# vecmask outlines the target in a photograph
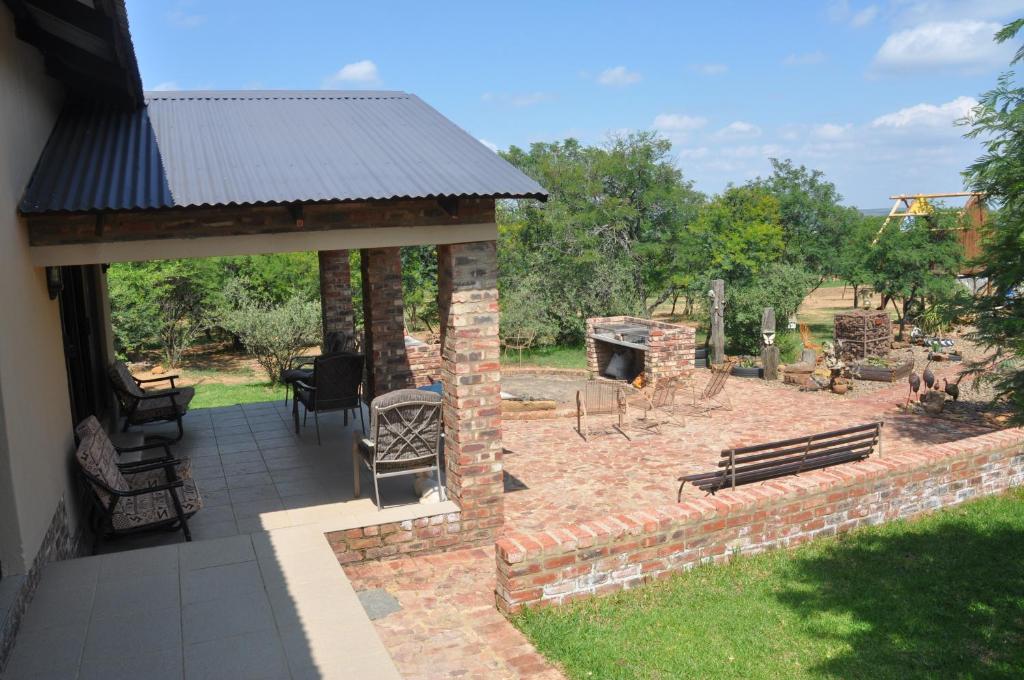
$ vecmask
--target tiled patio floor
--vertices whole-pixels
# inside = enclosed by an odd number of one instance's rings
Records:
[[[33,678],[126,679],[212,679],[399,678],[398,673],[321,533],[301,527],[129,551],[54,563],[45,568],[37,593],[26,615],[4,677],[13,680]]]

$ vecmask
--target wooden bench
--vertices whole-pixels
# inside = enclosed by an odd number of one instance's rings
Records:
[[[681,499],[684,484],[688,482],[700,489],[713,494],[719,489],[765,480],[867,458],[877,448],[881,456],[881,421],[833,431],[763,444],[722,450],[719,470],[681,477],[677,501]]]

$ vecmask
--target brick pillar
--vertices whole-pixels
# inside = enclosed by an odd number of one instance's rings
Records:
[[[445,391],[443,408],[446,438],[445,448],[448,494],[462,509],[462,526],[466,543],[492,543],[503,520],[503,493],[497,274],[496,245],[493,241],[438,246],[439,268],[439,289],[446,298],[441,308],[446,314],[441,372]]]
[[[413,387],[413,379],[409,364],[404,340],[405,332],[400,248],[362,249],[361,255],[364,319],[364,350],[368,367],[367,399],[398,389]]]
[[[323,333],[325,338],[329,332],[343,332],[354,336],[355,326],[351,287],[349,256],[349,251],[345,250],[318,251]]]

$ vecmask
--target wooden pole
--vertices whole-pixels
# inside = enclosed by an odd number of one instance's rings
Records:
[[[778,380],[779,350],[775,343],[776,324],[774,309],[766,306],[763,310],[761,323],[762,345],[761,355],[763,370],[763,376],[765,380]]]
[[[712,363],[720,366],[724,361],[724,298],[725,284],[723,279],[716,279],[711,282],[711,315],[711,325]]]

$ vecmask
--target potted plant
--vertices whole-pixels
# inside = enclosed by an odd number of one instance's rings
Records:
[[[752,378],[759,378],[763,377],[763,369],[760,365],[760,359],[752,356],[745,355],[737,358],[737,362],[733,367],[730,374],[737,377]]]

